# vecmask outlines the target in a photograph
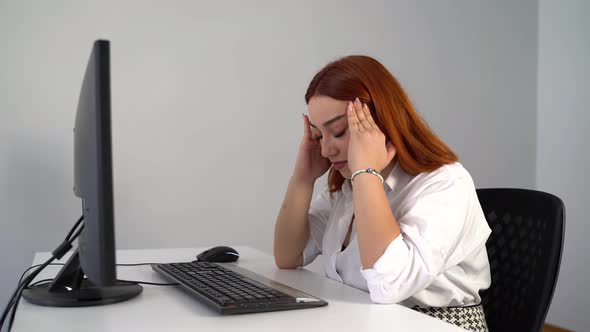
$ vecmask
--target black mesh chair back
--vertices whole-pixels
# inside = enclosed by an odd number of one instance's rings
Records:
[[[493,188],[495,189],[477,189],[477,195],[492,232],[486,244],[490,264],[492,281],[490,289],[480,292],[488,325],[491,332],[506,331],[539,332],[543,325],[553,294],[558,275],[561,257],[564,233],[565,211],[562,200],[554,195],[534,190]]]

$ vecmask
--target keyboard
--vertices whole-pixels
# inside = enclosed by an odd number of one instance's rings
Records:
[[[321,307],[327,305],[327,302],[298,290],[290,287],[229,263],[196,262],[157,264],[152,265],[152,269],[161,274],[171,281],[176,282],[186,291],[200,301],[223,314],[237,314]]]

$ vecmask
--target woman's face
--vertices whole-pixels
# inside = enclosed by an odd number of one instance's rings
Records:
[[[339,170],[343,177],[348,178],[352,175],[347,163],[349,137],[347,110],[347,106],[348,102],[334,99],[326,96],[314,96],[309,100],[308,109],[311,128],[312,138],[321,144],[321,152],[322,156],[330,160],[334,169]]]

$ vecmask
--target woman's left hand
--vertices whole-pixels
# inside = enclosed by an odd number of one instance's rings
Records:
[[[347,110],[348,116],[348,122],[350,133],[350,138],[348,146],[348,165],[351,172],[363,169],[372,168],[380,172],[392,161],[396,153],[396,150],[392,143],[386,140],[383,133],[375,123],[366,104],[362,104],[358,98],[353,102],[349,102]]]

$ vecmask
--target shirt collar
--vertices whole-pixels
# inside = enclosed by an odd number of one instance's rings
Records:
[[[384,188],[386,192],[390,191],[397,192],[407,183],[408,177],[401,166],[400,162],[398,160],[393,168],[384,180]]]

